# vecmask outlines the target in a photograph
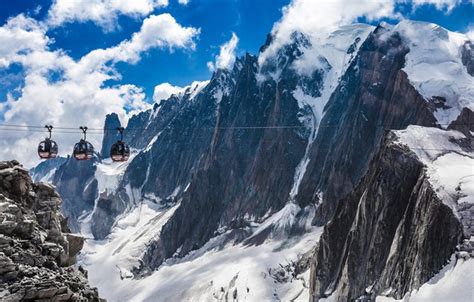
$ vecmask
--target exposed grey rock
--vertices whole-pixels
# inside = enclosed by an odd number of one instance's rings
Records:
[[[472,76],[474,76],[474,43],[471,41],[467,41],[463,46],[461,50],[462,60],[463,64],[466,66],[468,73]]]
[[[96,163],[101,161],[100,159],[96,154],[92,160],[84,161],[78,161],[72,157],[68,157],[65,163],[58,167],[52,181],[61,197],[63,202],[63,205],[61,209],[64,216],[68,218],[68,226],[74,231],[78,231],[79,228],[78,221],[79,216],[85,211],[89,211],[93,209],[95,201],[98,195],[97,186],[97,181],[94,176],[96,169]]]
[[[456,130],[462,132],[466,136],[467,140],[465,144],[465,147],[469,148],[474,151],[473,137],[474,129],[474,112],[468,108],[463,108],[463,109],[457,119],[450,124],[448,128],[450,130]]]
[[[418,288],[438,272],[447,262],[461,240],[463,235],[462,225],[450,208],[437,197],[425,173],[423,164],[419,161],[415,154],[400,145],[392,143],[393,136],[389,135],[371,164],[367,174],[353,192],[341,200],[333,219],[325,228],[311,263],[310,292],[312,302],[329,295],[334,295],[337,301],[349,301],[359,297],[372,298],[381,293],[400,299],[408,292]]]
[[[131,206],[129,203],[128,195],[123,191],[125,190],[121,190],[113,195],[109,196],[105,193],[102,193],[100,197],[97,199],[96,206],[92,219],[93,223],[91,225],[91,231],[95,239],[104,239],[110,232],[113,225],[115,221],[115,217],[124,212],[126,208]]]
[[[58,193],[49,185],[41,183],[34,184],[27,171],[16,162],[0,162],[0,173],[3,179],[0,183],[0,301],[101,301],[97,289],[88,287],[87,275],[83,269],[72,266],[75,262],[75,257],[81,249],[84,241],[82,237],[62,231],[70,231],[64,228],[64,219],[59,210],[61,203]]]

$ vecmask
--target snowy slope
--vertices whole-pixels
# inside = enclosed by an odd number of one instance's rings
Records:
[[[465,42],[469,40],[467,35],[449,31],[435,24],[423,22],[404,20],[395,26],[393,30],[400,33],[407,44],[410,50],[406,57],[406,65],[404,69],[415,88],[428,100],[435,96],[446,98],[445,108],[440,108],[435,112],[435,116],[438,120],[439,124],[446,128],[452,121],[456,119],[464,106],[474,111],[474,77],[468,74],[467,69],[463,64],[461,58],[461,50]]]
[[[101,296],[111,301],[224,301],[235,297],[243,301],[288,300],[305,301],[309,300],[307,284],[309,271],[296,278],[292,277],[290,263],[297,260],[300,255],[310,250],[316,243],[323,228],[311,228],[309,232],[303,236],[284,240],[271,240],[260,246],[233,245],[224,241],[225,233],[208,242],[205,246],[181,259],[170,259],[156,271],[149,276],[142,279],[132,279],[130,270],[138,264],[138,259],[147,244],[169,218],[178,205],[167,208],[160,208],[155,204],[146,202],[122,217],[117,223],[112,234],[102,241],[87,240],[79,262],[89,270],[89,280],[91,284],[100,288]],[[268,219],[269,223],[285,224],[286,219],[291,224],[291,216],[286,208]],[[83,224],[82,234],[90,238],[87,220]],[[269,227],[267,223],[255,227],[257,233],[264,228]]]
[[[118,189],[119,183],[127,167],[133,159],[137,154],[137,150],[133,150],[130,157],[129,161],[125,162],[113,162],[110,158],[106,159],[101,162],[97,164],[97,168],[95,174],[95,178],[98,182],[98,193],[110,193],[114,192]]]

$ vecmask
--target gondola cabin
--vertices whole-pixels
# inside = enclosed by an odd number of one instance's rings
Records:
[[[118,127],[117,129],[120,133],[120,140],[119,140],[111,146],[110,152],[110,156],[113,161],[116,162],[123,162],[128,161],[128,160],[130,156],[130,149],[128,145],[123,141],[123,134],[124,128],[122,127]]]
[[[87,127],[81,127],[79,128],[83,131],[84,137],[84,138],[79,141],[79,142],[75,144],[73,151],[73,155],[76,160],[91,160],[94,154],[94,148],[92,144],[86,140],[86,135]]]
[[[73,152],[73,154],[76,160],[88,160],[92,158],[94,153],[94,149],[93,145],[89,142],[83,139],[81,139],[81,141],[75,144]]]
[[[46,140],[40,142],[38,146],[38,154],[41,159],[49,159],[56,158],[58,153],[58,146],[56,142],[48,138],[44,139]]]
[[[129,146],[122,141],[118,141],[112,145],[110,152],[110,156],[114,162],[124,162],[128,160],[130,156],[130,150]]]
[[[57,143],[53,140],[51,138],[51,134],[53,127],[54,126],[48,125],[45,126],[49,133],[49,137],[39,143],[37,151],[38,151],[38,154],[41,159],[52,159],[57,157],[58,153],[58,147]]]

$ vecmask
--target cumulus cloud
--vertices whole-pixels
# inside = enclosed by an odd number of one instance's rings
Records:
[[[194,45],[193,39],[198,33],[198,29],[181,27],[169,14],[151,16],[144,21],[140,31],[136,33],[129,39],[116,46],[105,49],[95,50],[76,61],[61,50],[52,50],[48,47],[54,42],[47,37],[45,29],[34,20],[21,15],[12,19],[0,29],[0,68],[15,63],[21,65],[25,74],[24,83],[20,96],[15,100],[10,94],[1,109],[5,124],[43,125],[48,124],[71,127],[85,125],[91,128],[102,128],[105,115],[111,112],[117,112],[122,122],[126,122],[130,114],[149,108],[143,90],[135,85],[124,84],[108,86],[104,83],[108,80],[121,78],[113,65],[118,62],[136,63],[142,53],[152,48],[161,48],[170,49],[181,48],[192,49]],[[2,130],[2,140],[0,140],[0,159],[17,158],[30,167],[37,162],[35,142],[39,142],[44,134],[33,132],[16,132],[6,133]],[[80,131],[75,134],[56,134],[56,139],[60,145],[61,155],[70,154],[74,142],[80,138]],[[89,136],[92,143],[100,148],[101,131],[91,132]],[[12,38],[19,41],[10,45]]]
[[[419,6],[426,5],[433,5],[439,10],[445,10],[450,11],[456,6],[462,2],[462,0],[413,0],[414,7],[415,9]]]
[[[154,101],[158,104],[163,100],[164,100],[168,99],[171,95],[176,94],[177,94],[183,91],[183,88],[178,86],[174,86],[169,83],[164,83],[157,85],[154,89],[154,93],[153,97]]]
[[[153,48],[168,48],[172,50],[175,48],[182,48],[195,49],[194,38],[199,34],[200,30],[192,27],[184,27],[177,23],[175,19],[169,14],[162,14],[157,16],[153,15],[144,20],[139,32],[135,33],[130,40],[123,41],[119,45],[105,49],[100,49],[94,50],[81,59],[83,66],[90,69],[94,69],[107,62],[121,62],[136,63],[140,58],[141,53]]]
[[[239,39],[235,33],[232,33],[232,36],[230,40],[222,45],[221,44],[219,56],[218,54],[215,59],[215,63],[211,62],[207,63],[208,68],[212,71],[219,69],[230,69],[234,65],[236,58],[235,52],[239,41]]]
[[[30,53],[34,51],[44,49],[49,42],[49,38],[45,36],[45,29],[35,19],[28,18],[23,15],[20,15],[11,19],[2,27],[0,27],[0,47],[0,67],[7,67],[14,61],[18,60],[19,56],[18,53]]]
[[[182,5],[186,5],[191,1],[189,0],[178,0],[178,3]]]
[[[117,27],[117,19],[119,15],[125,15],[133,17],[143,17],[149,15],[155,9],[159,7],[166,7],[168,4],[168,0],[83,0],[54,0],[54,1],[48,13],[48,25],[53,27],[61,25],[65,23],[91,21],[102,27],[104,30],[109,31]]]

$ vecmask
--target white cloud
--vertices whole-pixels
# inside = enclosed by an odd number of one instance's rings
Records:
[[[19,53],[29,53],[36,50],[40,50],[45,48],[49,42],[49,38],[45,36],[45,30],[38,22],[33,19],[28,18],[23,15],[20,15],[9,20],[4,26],[0,27],[0,47],[0,67],[7,67],[14,61],[18,60]]]
[[[178,86],[174,86],[169,83],[164,83],[157,85],[154,89],[154,93],[153,98],[155,102],[159,104],[161,100],[165,100],[169,98],[172,94],[177,94],[183,91],[183,88]]]
[[[239,39],[235,33],[232,33],[231,39],[220,47],[220,53],[216,57],[215,63],[211,62],[207,63],[208,68],[212,71],[219,69],[231,69],[234,64],[236,59],[236,55],[235,53]]]
[[[413,0],[414,7],[415,9],[420,6],[425,5],[433,5],[439,10],[445,10],[450,11],[456,6],[462,2],[462,0]]]
[[[124,84],[112,86],[104,85],[107,80],[121,78],[113,66],[118,62],[136,63],[142,53],[152,48],[167,48],[171,50],[178,48],[194,49],[193,39],[200,31],[190,27],[186,28],[181,26],[169,14],[151,16],[144,21],[140,31],[134,34],[131,38],[111,48],[95,50],[76,61],[61,50],[51,51],[48,44],[54,42],[47,37],[44,28],[31,19],[20,15],[12,19],[0,29],[0,68],[13,63],[21,64],[25,72],[24,84],[19,98],[13,99],[10,94],[2,107],[3,123],[14,124],[43,125],[47,123],[58,126],[74,127],[84,125],[90,128],[102,128],[105,115],[111,112],[116,112],[124,123],[133,112],[149,108],[150,104],[146,103],[144,91],[137,86]],[[0,143],[0,159],[15,158],[30,166],[37,162],[36,144],[45,134],[34,132],[16,132],[6,133],[2,131]],[[80,132],[69,134],[58,134],[53,134],[60,145],[61,155],[69,154],[73,145],[80,137]],[[99,149],[102,135],[101,131],[91,132],[89,136],[92,143]]]
[[[52,5],[48,13],[48,25],[53,27],[62,25],[64,23],[92,21],[103,28],[105,30],[109,31],[117,27],[117,19],[119,15],[125,15],[133,17],[143,17],[148,15],[154,11],[157,7],[166,7],[168,4],[168,0],[83,0],[55,0]]]
[[[123,41],[119,45],[105,49],[98,49],[91,52],[81,59],[82,65],[90,69],[94,69],[102,65],[107,62],[117,62],[121,61],[131,63],[136,63],[140,58],[141,53],[153,48],[162,48],[166,47],[171,50],[175,48],[182,48],[195,49],[194,38],[199,34],[200,30],[192,27],[183,27],[169,14],[162,14],[157,16],[153,15],[144,20],[139,32],[135,33],[130,40]]]
[[[189,0],[178,0],[178,3],[182,5],[186,5],[191,1]]]

